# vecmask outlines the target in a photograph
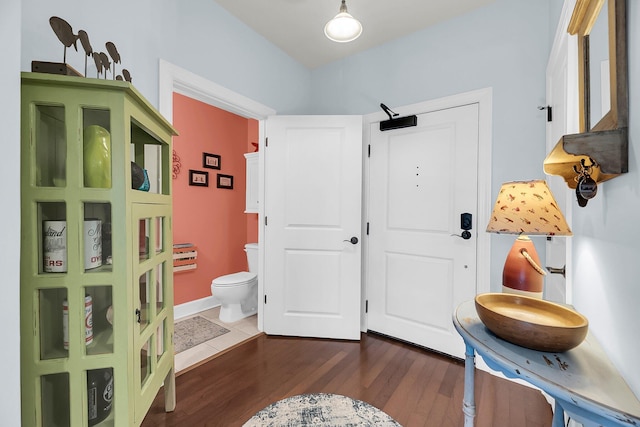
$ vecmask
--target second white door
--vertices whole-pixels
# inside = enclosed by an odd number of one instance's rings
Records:
[[[479,108],[477,103],[418,115],[418,127],[381,132],[378,123],[371,123],[371,149],[369,171],[369,207],[368,270],[367,298],[368,302],[368,329],[407,341],[460,358],[464,357],[464,343],[452,326],[451,315],[459,303],[474,298],[476,291],[476,265],[477,239]],[[462,238],[461,214],[471,214],[471,227],[469,239]]]
[[[264,238],[265,257],[264,280],[265,303],[264,308],[264,330],[269,334],[348,339],[360,339],[361,246],[362,116],[273,116],[267,120],[268,143],[263,152],[265,156],[265,203],[264,212],[266,219]]]

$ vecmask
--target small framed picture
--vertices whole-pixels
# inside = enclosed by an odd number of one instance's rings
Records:
[[[203,153],[203,167],[206,168],[220,170],[221,168],[221,156],[219,155],[207,153]]]
[[[233,189],[233,176],[229,175],[219,174],[217,174],[217,188],[229,189]]]
[[[209,173],[205,171],[189,170],[189,185],[196,186],[201,186],[208,187],[208,181]]]

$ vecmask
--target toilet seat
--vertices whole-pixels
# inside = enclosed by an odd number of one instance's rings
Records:
[[[257,274],[248,272],[238,272],[218,277],[212,281],[212,285],[218,287],[224,287],[239,286],[249,284],[257,280]]]

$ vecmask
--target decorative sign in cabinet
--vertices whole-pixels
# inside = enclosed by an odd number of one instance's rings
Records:
[[[245,213],[258,213],[259,201],[259,155],[258,151],[253,153],[248,153],[244,154],[246,161],[246,206]]]
[[[22,420],[24,426],[136,426],[140,424],[161,386],[165,386],[166,410],[171,411],[175,406],[173,315],[171,157],[171,138],[177,132],[128,82],[32,73],[22,73],[21,142],[21,338]]]

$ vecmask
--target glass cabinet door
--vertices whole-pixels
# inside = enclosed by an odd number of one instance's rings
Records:
[[[172,256],[171,234],[170,223],[171,207],[163,207],[141,204],[133,205],[132,219],[135,239],[133,239],[134,252],[139,254],[138,261],[134,267],[135,286],[134,291],[134,300],[139,304],[136,310],[137,322],[134,345],[138,367],[135,373],[134,381],[141,394],[141,399],[152,401],[156,394],[146,393],[146,390],[158,390],[149,383],[160,384],[164,381],[164,375],[157,375],[158,371],[166,373],[166,364],[173,364],[172,335],[173,331],[172,314]]]

